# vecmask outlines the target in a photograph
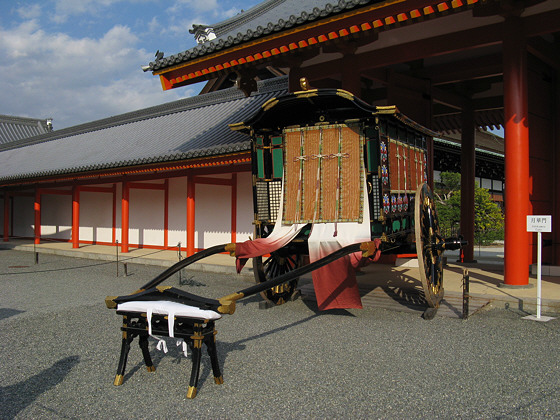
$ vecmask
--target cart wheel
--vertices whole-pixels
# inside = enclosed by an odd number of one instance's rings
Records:
[[[427,184],[422,184],[417,190],[415,198],[415,236],[420,276],[427,304],[432,308],[438,308],[444,294],[443,283],[443,252],[442,248],[437,246],[443,240],[440,235],[439,225],[433,195]]]
[[[267,281],[298,268],[302,265],[302,260],[301,255],[291,253],[287,250],[281,249],[274,252],[268,257],[259,257],[253,258],[253,266],[256,283],[259,283]],[[273,304],[278,305],[282,304],[293,297],[298,283],[298,278],[268,290],[261,292],[262,297]]]

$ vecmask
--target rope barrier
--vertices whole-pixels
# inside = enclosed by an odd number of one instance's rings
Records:
[[[128,277],[128,268],[127,266],[128,262],[133,262],[137,259],[144,258],[148,256],[152,256],[165,251],[173,250],[175,247],[162,250],[158,250],[142,255],[123,258],[119,254],[118,250],[119,242],[116,240],[116,261],[106,261],[95,263],[62,268],[49,269],[41,270],[0,273],[0,276],[15,275],[50,272],[65,271],[112,264],[116,263],[116,276],[119,277],[119,263],[122,263],[124,268],[124,275]],[[39,249],[33,241],[33,246],[34,264],[38,266],[39,262],[40,247]],[[41,239],[41,242],[58,243],[62,243],[66,241],[51,239]],[[28,240],[31,238],[25,237],[10,236],[10,239],[21,240]],[[63,255],[63,257],[68,257],[68,255]]]

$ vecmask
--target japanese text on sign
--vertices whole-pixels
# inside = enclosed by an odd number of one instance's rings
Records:
[[[527,215],[527,232],[552,232],[552,216],[548,215]]]

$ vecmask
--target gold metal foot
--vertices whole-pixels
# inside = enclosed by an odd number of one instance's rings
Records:
[[[147,366],[147,371],[150,372],[155,372],[156,370],[155,366],[151,365],[153,366]]]
[[[218,376],[220,377],[214,377],[215,383],[218,384],[222,384],[224,383],[223,378],[223,376]]]
[[[192,386],[189,386],[188,390],[187,395],[186,397],[189,399],[194,399],[196,396],[197,392],[197,388]]]
[[[119,386],[122,385],[124,379],[122,374],[121,376],[120,374],[115,376],[114,384],[115,386]]]

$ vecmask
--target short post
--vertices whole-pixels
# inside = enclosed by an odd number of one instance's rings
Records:
[[[120,276],[119,275],[119,242],[120,241],[116,240],[116,277]]]
[[[463,287],[463,311],[462,318],[464,319],[468,319],[469,313],[469,276],[468,269],[464,268],[463,273],[462,285]]]
[[[124,271],[124,276],[126,277],[128,276],[127,267],[127,263],[123,263]]]
[[[178,248],[178,260],[180,261],[182,260],[181,247],[181,242],[178,242],[177,246]],[[179,278],[179,284],[182,284],[182,273],[181,275],[182,270],[179,270],[178,274]]]

